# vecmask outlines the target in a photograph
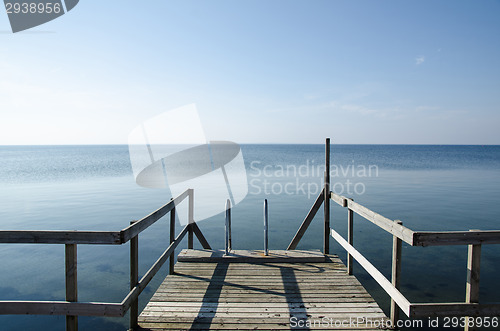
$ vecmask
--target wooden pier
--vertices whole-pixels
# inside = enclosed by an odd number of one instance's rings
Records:
[[[263,251],[232,251],[230,255],[224,256],[222,251],[200,250],[183,250],[179,255],[174,274],[167,276],[139,317],[139,328],[146,330],[227,330],[258,329],[263,330],[302,329],[341,330],[346,329],[377,330],[388,325],[388,319],[374,300],[354,276],[347,274],[346,268],[337,256],[326,256],[319,251],[270,251],[268,256],[264,256]]]
[[[66,330],[78,330],[78,316],[123,317],[128,311],[130,316],[129,329],[224,329],[348,329],[352,330],[384,328],[388,324],[397,327],[401,312],[410,319],[426,319],[430,317],[465,317],[465,330],[474,330],[478,320],[472,317],[500,317],[500,303],[480,303],[479,292],[482,245],[500,243],[500,231],[413,231],[398,220],[391,220],[346,197],[330,192],[329,164],[330,142],[327,138],[325,152],[325,175],[324,186],[290,243],[286,251],[270,251],[268,256],[262,251],[232,251],[230,202],[226,204],[225,251],[214,251],[198,227],[194,215],[194,191],[190,188],[150,214],[119,231],[50,231],[0,230],[0,244],[57,244],[65,246],[65,277],[66,301],[24,301],[0,300],[0,315],[18,314],[49,315],[66,315]],[[468,245],[468,251],[464,302],[446,302],[418,303],[410,302],[400,290],[403,243],[410,246]],[[78,302],[78,270],[77,245],[122,245],[127,243],[130,249],[130,290],[121,302]],[[354,247],[354,219],[355,215],[376,225],[379,229],[391,234],[393,238],[392,257],[392,271],[389,278],[383,274]],[[168,214],[170,218],[170,241],[165,243],[165,250],[144,275],[140,278],[138,246],[140,234]],[[354,259],[375,280],[391,299],[390,320],[386,317],[377,304],[352,274]],[[324,211],[323,251],[294,251],[322,204]],[[143,312],[139,315],[138,298],[168,259],[170,272]],[[330,201],[346,208],[348,233],[346,240],[333,227],[340,217],[336,216],[335,222],[330,223]],[[188,199],[188,224],[176,233],[176,205]],[[347,253],[347,267],[343,265],[337,256],[331,255],[329,242],[332,237]],[[175,264],[175,250],[187,235],[187,250],[181,251]],[[204,250],[193,250],[194,236],[198,239]],[[267,232],[267,201],[264,205],[264,218]],[[426,261],[411,261],[424,265]]]

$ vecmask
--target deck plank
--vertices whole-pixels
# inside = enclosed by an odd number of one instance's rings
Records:
[[[252,329],[279,330],[291,329],[324,330],[380,330],[382,326],[388,326],[388,319],[375,301],[354,276],[348,275],[345,267],[337,256],[319,257],[316,251],[296,251],[294,255],[287,251],[272,251],[273,260],[263,260],[260,252],[239,251],[238,256],[227,259],[220,253],[210,250],[183,250],[183,256],[176,265],[174,274],[166,277],[139,317],[139,324],[142,330],[248,330]]]

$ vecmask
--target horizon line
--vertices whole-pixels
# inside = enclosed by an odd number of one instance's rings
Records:
[[[331,140],[331,145],[358,145],[381,146],[450,146],[500,146],[500,144],[478,144],[456,143],[335,143]],[[33,147],[40,146],[38,147],[59,146],[127,146],[130,144],[118,143],[89,143],[85,144],[0,144],[0,147]],[[254,143],[244,142],[246,143],[236,143],[242,145],[315,145],[324,146],[324,143]],[[213,141],[228,141],[226,140],[210,140]],[[161,144],[164,145],[177,145],[175,144]],[[187,145],[197,145],[195,144],[184,144]],[[155,145],[160,145],[158,144],[152,144]],[[179,145],[184,145],[182,144],[176,144]]]

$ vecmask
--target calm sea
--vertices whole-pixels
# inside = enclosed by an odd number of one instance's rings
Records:
[[[402,220],[407,227],[416,230],[445,230],[500,229],[500,146],[343,145],[332,145],[332,190],[347,196],[389,218]],[[164,189],[146,189],[136,184],[132,173],[127,146],[0,146],[0,230],[121,230],[131,221],[143,217],[169,200],[171,195]],[[325,147],[321,145],[242,145],[249,186],[248,196],[233,209],[233,248],[238,249],[263,249],[262,202],[268,198],[270,214],[270,249],[285,249],[314,201],[321,187]],[[38,245],[0,244],[0,300],[64,300],[64,245]],[[402,292],[413,302],[465,301],[467,246],[426,248],[403,246]],[[78,245],[79,301],[120,302],[128,292],[128,246],[104,246]],[[390,275],[392,237],[359,216],[355,221],[355,246],[386,275]],[[482,248],[480,301],[485,302],[500,302],[500,287],[498,283],[500,246],[491,245]],[[140,274],[144,273],[168,245],[168,222],[162,220],[140,235]],[[0,330],[64,330],[64,316],[0,316]],[[224,217],[220,214],[198,224],[213,248],[223,249]],[[80,317],[80,330],[126,330],[128,318],[98,318]],[[379,286],[356,264],[355,274],[388,314],[389,299]],[[313,222],[298,248],[321,249],[321,214]],[[342,234],[346,235],[347,211],[332,202],[332,226]],[[143,307],[168,271],[166,266],[139,298]],[[335,243],[332,248],[345,262],[345,252]]]

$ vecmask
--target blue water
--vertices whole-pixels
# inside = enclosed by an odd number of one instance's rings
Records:
[[[391,219],[400,219],[413,230],[443,230],[500,229],[500,146],[341,145],[332,145],[332,190],[350,197]],[[0,146],[0,230],[120,230],[136,219],[143,217],[169,200],[169,192],[163,189],[147,189],[136,185],[132,174],[127,146]],[[324,154],[324,145],[243,145],[242,150],[247,170],[249,195],[233,209],[233,248],[238,249],[263,249],[262,201],[268,198],[270,211],[270,249],[285,249],[321,189]],[[0,244],[0,300],[64,300],[64,245],[38,245]],[[465,294],[466,262],[467,248],[461,246],[421,248],[403,245],[402,291],[411,302],[463,301]],[[128,292],[128,246],[100,246],[78,245],[79,301],[120,302]],[[355,221],[355,246],[388,277],[390,273],[392,237],[358,216]],[[499,258],[500,246],[483,246],[481,266],[481,302],[500,302],[500,288],[496,282],[500,269]],[[168,225],[165,219],[140,235],[140,274],[144,273],[167,246]],[[0,316],[0,330],[64,330],[64,316]],[[126,330],[128,318],[98,318],[80,317],[80,330]],[[219,215],[198,223],[213,248],[223,249],[223,215]],[[355,274],[388,314],[389,298],[360,267],[355,264]],[[305,249],[320,249],[322,225],[319,215],[311,225],[298,248]],[[332,202],[332,226],[345,236],[347,211]],[[141,307],[145,304],[168,271],[165,266],[140,298]],[[345,252],[334,243],[332,250],[345,260]]]

